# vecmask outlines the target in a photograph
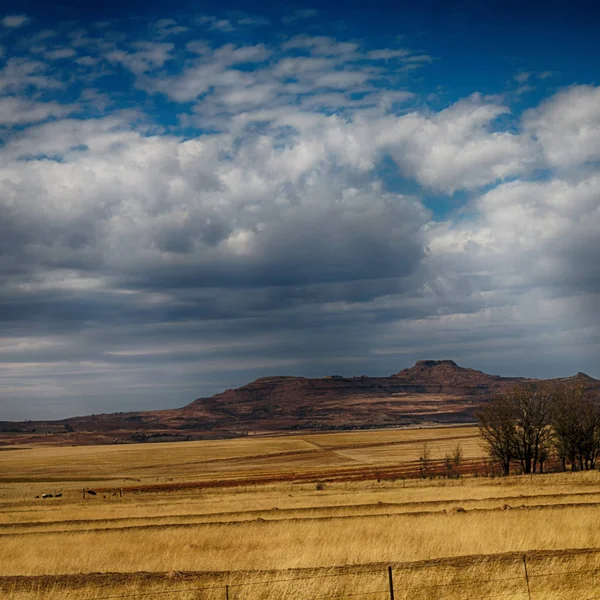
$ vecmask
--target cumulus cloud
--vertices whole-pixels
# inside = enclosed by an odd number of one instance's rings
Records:
[[[594,360],[600,329],[597,324],[600,286],[599,254],[596,233],[600,224],[600,179],[594,175],[575,181],[567,181],[556,178],[545,182],[514,181],[500,185],[478,198],[473,207],[473,217],[464,221],[439,223],[429,231],[430,266],[437,274],[438,288],[431,288],[433,293],[450,301],[450,312],[455,313],[455,306],[465,305],[478,312],[494,310],[504,315],[505,323],[514,327],[521,347],[535,346],[530,337],[553,339],[553,349],[538,347],[536,351],[561,356],[565,364]]]
[[[540,143],[547,161],[553,167],[574,167],[600,159],[600,145],[598,141],[600,134],[600,87],[582,85],[563,90],[544,102],[539,107],[528,112],[525,117],[525,126]]]
[[[510,111],[507,107],[477,95],[460,101],[437,113],[411,113],[395,119],[385,119],[377,138],[377,144],[387,149],[406,175],[413,177],[423,185],[431,189],[452,194],[455,190],[476,188],[524,173],[536,164],[537,150],[533,141],[523,134],[499,130],[494,125],[494,120]]]

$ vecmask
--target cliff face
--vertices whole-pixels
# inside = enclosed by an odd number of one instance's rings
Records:
[[[451,360],[421,360],[413,366],[388,377],[374,377],[362,376],[347,378],[335,375],[322,378],[286,377],[263,377],[239,388],[226,391],[208,398],[199,398],[183,408],[170,410],[85,416],[53,422],[0,423],[0,432],[20,432],[31,437],[51,433],[70,443],[94,443],[128,441],[153,441],[231,436],[251,432],[282,431],[289,430],[352,429],[407,425],[428,422],[446,423],[474,421],[476,411],[494,396],[520,383],[533,382],[537,380],[496,376],[460,366]],[[584,385],[600,394],[600,381],[581,373],[573,377],[551,381]]]

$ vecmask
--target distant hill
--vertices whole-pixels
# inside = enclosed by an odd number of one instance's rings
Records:
[[[440,423],[474,422],[477,410],[496,395],[520,383],[535,382],[539,380],[498,376],[459,366],[453,360],[420,360],[412,367],[387,377],[370,377],[363,375],[348,378],[336,375],[320,378],[290,377],[263,377],[239,388],[231,389],[207,398],[200,398],[179,409],[95,415],[69,418],[60,421],[14,422],[0,422],[0,443],[29,443],[38,442],[66,444],[113,443],[219,438],[250,434],[300,430],[329,430],[358,429]],[[575,377],[551,380],[555,382],[580,383],[600,394],[600,381],[579,372]]]

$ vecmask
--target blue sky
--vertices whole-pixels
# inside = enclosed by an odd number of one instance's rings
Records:
[[[178,406],[262,375],[390,374],[421,358],[452,358],[465,365],[500,374],[549,377],[585,371],[598,377],[600,262],[600,111],[598,13],[589,2],[420,2],[413,5],[381,2],[261,3],[114,2],[45,4],[26,1],[0,14],[0,420]]]

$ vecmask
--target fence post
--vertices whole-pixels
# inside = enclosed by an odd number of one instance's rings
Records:
[[[226,600],[229,600],[229,586],[227,585],[225,586],[226,596]]]
[[[527,564],[526,555],[523,555],[523,558],[522,558],[524,566],[525,575],[527,587],[528,597],[529,600],[531,600],[531,595],[529,579],[528,575]]]
[[[394,600],[394,595],[393,578],[392,567],[388,565],[388,570],[389,588],[390,600]]]

